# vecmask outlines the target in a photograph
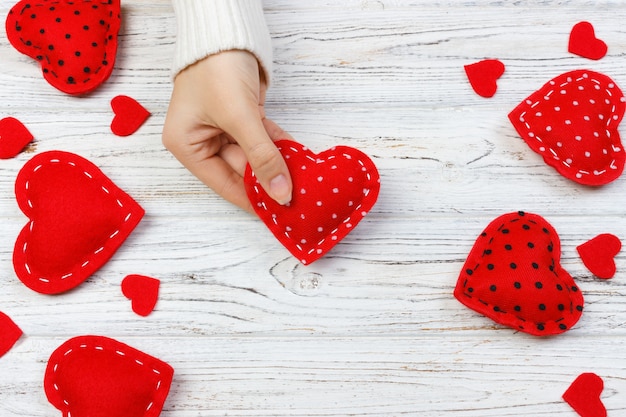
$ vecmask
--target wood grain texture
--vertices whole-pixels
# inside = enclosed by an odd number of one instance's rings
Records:
[[[160,135],[171,91],[170,64],[174,47],[175,21],[169,0],[125,0],[118,58],[111,80],[87,98],[67,97],[45,84],[34,61],[14,51],[0,30],[0,117],[13,116],[23,121],[37,138],[22,155],[0,164],[0,310],[10,315],[26,334],[0,362],[0,416],[50,417],[60,415],[46,400],[41,384],[47,359],[55,348],[73,336],[93,333],[112,337],[164,360],[176,368],[174,381],[162,417],[231,416],[577,416],[560,396],[580,372],[595,372],[606,381],[602,398],[611,417],[626,414],[626,261],[623,252],[616,257],[618,273],[611,281],[597,280],[582,264],[575,247],[605,231],[626,239],[626,177],[599,189],[579,186],[558,175],[524,144],[508,121],[507,113],[521,100],[557,74],[584,67],[607,74],[625,87],[626,4],[621,1],[495,1],[375,0],[322,1],[263,0],[274,46],[274,76],[267,100],[267,114],[301,142],[318,152],[341,143],[369,153],[381,172],[382,187],[378,203],[364,221],[323,259],[306,268],[293,259],[258,220],[223,201],[196,180],[162,147]],[[55,149],[75,152],[91,160],[146,209],[146,217],[109,263],[73,292],[58,296],[41,296],[24,287],[15,276],[11,261],[15,237],[26,221],[12,194],[16,174],[24,163],[36,153]],[[518,209],[541,214],[557,229],[562,242],[562,262],[585,293],[586,310],[576,328],[558,337],[541,339],[514,332],[468,310],[451,296],[459,271],[478,234],[495,216]],[[147,319],[134,315],[119,286],[124,276],[135,273],[153,276],[162,281],[157,308]],[[132,95],[153,114],[133,136],[121,139],[110,134],[110,99],[119,94]],[[462,66],[486,58],[499,58],[507,66],[494,99],[483,99],[472,92]],[[601,61],[589,61],[566,52],[570,28],[581,19],[592,22],[610,50]],[[0,15],[5,15],[14,1],[0,0]]]

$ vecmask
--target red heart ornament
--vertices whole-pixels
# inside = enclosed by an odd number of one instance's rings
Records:
[[[582,417],[607,417],[607,410],[601,400],[601,395],[604,388],[603,380],[597,375],[593,373],[584,373],[579,375],[562,396],[565,401]]]
[[[160,283],[158,279],[140,275],[130,275],[125,277],[121,286],[124,296],[131,300],[132,304],[132,310],[139,315],[144,316],[148,316],[153,310],[157,302]]]
[[[8,159],[17,156],[34,138],[27,128],[17,119],[12,117],[7,117],[0,120],[0,159]]]
[[[492,221],[477,239],[460,273],[454,293],[455,297],[467,307],[503,325],[537,336],[552,335],[562,333],[571,328],[581,317],[584,302],[582,294],[567,271],[560,266],[560,239],[553,227],[537,214],[518,212],[503,215]]]
[[[509,115],[509,119],[517,131],[532,150],[540,154],[546,163],[554,168],[563,176],[584,185],[597,186],[606,184],[618,178],[623,171],[626,158],[618,130],[625,108],[624,96],[621,90],[609,77],[596,72],[585,70],[577,70],[560,75],[549,82],[518,105]]]
[[[15,190],[18,206],[30,220],[17,236],[13,254],[14,269],[19,279],[28,287],[38,292],[48,294],[60,293],[76,287],[108,261],[134,229],[144,215],[144,210],[131,197],[118,187],[94,164],[75,154],[59,151],[49,151],[36,156],[26,163],[17,176]]]
[[[588,22],[584,21],[576,24],[572,29],[570,33],[568,48],[568,51],[574,54],[593,60],[598,60],[604,57],[608,50],[606,43],[596,37],[593,25]]]
[[[6,30],[9,41],[18,51],[34,59],[40,63],[45,80],[62,92],[75,95],[91,92],[107,80],[112,72],[117,52],[117,38],[121,23],[120,12],[120,0],[21,0],[9,12],[6,22]]]
[[[64,417],[159,417],[169,391],[174,371],[170,365],[116,340],[100,336],[81,336],[69,340],[54,351],[48,362],[44,379],[44,389],[49,402],[62,413]]]
[[[601,234],[586,242],[576,247],[581,259],[586,267],[596,276],[603,279],[609,279],[613,277],[616,271],[616,266],[613,258],[620,252],[622,245],[620,240],[617,236],[610,234]]]
[[[111,129],[114,134],[118,136],[128,136],[136,132],[147,119],[150,115],[150,112],[134,99],[128,96],[120,95],[113,98],[111,102],[111,107],[115,115],[111,123]]]
[[[0,313],[0,357],[7,353],[15,344],[19,340],[23,333],[22,331],[14,322],[9,316],[1,312]]]
[[[470,84],[475,92],[482,97],[489,98],[494,96],[497,90],[497,81],[503,74],[505,70],[504,64],[500,61],[496,59],[488,59],[464,66],[465,71]]]
[[[309,264],[320,258],[351,232],[375,204],[379,193],[380,184],[379,173],[370,158],[359,150],[345,146],[336,146],[317,155],[299,143],[288,140],[279,140],[276,144],[283,156],[291,174],[294,189],[292,200],[289,204],[283,206],[272,200],[259,184],[249,165],[247,167],[244,180],[247,194],[257,214],[279,241],[303,264]]]

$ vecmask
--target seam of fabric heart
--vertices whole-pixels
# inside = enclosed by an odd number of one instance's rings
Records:
[[[98,344],[91,346],[85,342],[75,347],[71,347],[64,352],[61,359],[67,357],[77,349],[92,349],[98,351],[104,351],[108,349]],[[70,404],[68,400],[63,397],[60,387],[54,382],[51,387],[58,393],[65,406],[69,408]],[[159,378],[155,387],[155,392],[157,392],[165,387],[161,378]],[[146,364],[138,359],[134,359],[128,356],[129,359],[137,365],[141,367],[147,366]],[[52,365],[52,374],[55,375],[61,362],[58,361]],[[115,353],[122,357],[127,357],[128,354],[120,349],[116,349]],[[148,412],[154,406],[154,401],[151,401],[147,406],[145,411]],[[161,376],[161,372],[153,367],[151,370],[154,374]]]
[[[57,157],[46,162],[54,164],[59,163],[64,163],[75,168],[79,169],[76,163],[71,161],[61,161]],[[38,280],[43,283],[48,284],[52,284],[52,279],[44,277],[39,277]],[[107,242],[116,237],[120,232],[120,228],[119,228],[109,235],[109,239]],[[75,272],[69,272],[66,274],[61,276],[60,279],[62,281],[73,276]],[[93,180],[94,175],[90,174],[87,170],[83,169],[82,174],[91,180]],[[44,167],[45,162],[33,167],[32,174]],[[124,225],[132,218],[132,212],[128,211],[124,219]],[[105,249],[106,243],[93,252],[92,255],[97,255]],[[26,254],[28,242],[25,242],[22,248],[22,252],[26,260]],[[27,262],[24,262],[24,267],[28,274],[32,276],[31,270]],[[91,260],[85,260],[80,266],[80,268],[84,268],[90,264]],[[115,198],[116,202],[122,209],[126,208],[119,198]],[[110,191],[104,186],[100,186],[101,191],[110,195]],[[34,225],[34,220],[29,221],[29,232],[32,232]],[[26,202],[30,208],[35,209],[32,202],[29,197]],[[25,182],[25,188],[28,192],[29,188],[30,180]]]
[[[561,84],[557,87],[553,80],[549,82],[555,87],[545,94],[544,99],[551,96],[555,92],[557,88],[563,88],[575,81],[579,83],[584,80],[589,79],[589,76],[585,71],[579,78],[569,80]],[[524,118],[528,111],[523,111],[519,117],[519,121],[526,127],[528,137],[533,138],[543,145],[542,139],[532,131],[531,125]],[[605,132],[607,137],[611,138],[610,126],[612,122],[620,123],[621,117],[615,113],[616,105],[611,101],[612,106],[611,113],[613,113],[613,117],[609,117],[606,123]],[[555,160],[560,162],[569,169],[574,161],[568,160],[560,160],[556,151],[549,146],[547,149]],[[606,173],[606,170],[590,172],[583,170],[577,170],[576,177],[580,179],[585,175],[591,175],[600,176]],[[615,84],[611,83],[604,89],[610,99],[614,97],[609,88],[614,88]],[[529,100],[526,102],[532,109],[542,103],[541,99],[534,102],[534,103]],[[592,77],[590,80],[596,84],[597,89],[601,89],[602,82]],[[609,166],[613,170],[618,169],[614,159]],[[612,150],[619,153],[622,149],[611,144]],[[538,149],[544,154],[546,153],[546,148],[544,147]],[[622,101],[625,99],[622,96]]]

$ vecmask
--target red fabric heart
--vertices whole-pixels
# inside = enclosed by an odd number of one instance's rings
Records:
[[[17,156],[34,138],[32,134],[29,131],[19,120],[12,117],[7,117],[0,120],[0,159],[8,159]]]
[[[119,188],[96,166],[78,155],[60,151],[49,151],[36,156],[26,163],[17,176],[15,190],[18,205],[29,220],[17,238],[13,255],[13,262],[16,274],[25,285],[38,292],[48,294],[61,293],[77,286],[107,262],[134,229],[144,215],[144,210],[132,198]]]
[[[15,344],[19,340],[23,333],[22,331],[9,316],[1,312],[0,313],[0,357],[7,353]]]
[[[158,279],[140,275],[130,275],[125,277],[121,286],[124,296],[131,300],[132,310],[139,315],[144,316],[148,316],[153,310],[158,300],[158,295],[160,283]]]
[[[565,401],[582,417],[607,417],[607,410],[601,400],[601,395],[604,388],[603,380],[597,375],[593,373],[584,373],[579,375],[562,396]]]
[[[101,336],[81,336],[69,340],[54,351],[48,362],[44,379],[44,389],[49,402],[67,417],[157,417],[161,412],[169,391],[174,371],[171,365],[115,340]]]
[[[369,157],[357,149],[345,146],[336,146],[317,155],[299,143],[288,140],[281,140],[276,142],[289,168],[294,188],[292,200],[288,205],[283,206],[272,200],[262,188],[248,164],[245,174],[245,185],[248,196],[257,214],[279,241],[303,264],[309,264],[320,258],[351,232],[375,204],[379,193],[380,183],[378,171]]]
[[[87,93],[95,89],[108,79],[114,67],[118,42],[117,38],[121,23],[120,12],[120,0],[21,0],[9,12],[6,22],[6,30],[9,41],[18,51],[38,61],[41,66],[44,78],[53,86],[63,92],[74,95]]]
[[[588,22],[584,21],[576,24],[572,29],[570,33],[568,48],[568,51],[574,54],[594,60],[598,60],[604,57],[608,50],[606,43],[596,37],[593,25]]]
[[[613,258],[620,252],[622,245],[620,240],[617,236],[610,234],[600,234],[594,238],[578,246],[577,250],[581,259],[586,267],[596,276],[603,279],[608,279],[613,277],[616,271],[616,266]]]
[[[497,81],[503,74],[505,70],[504,64],[500,61],[496,59],[487,59],[472,64],[466,65],[464,67],[467,77],[474,91],[479,95],[486,98],[489,98],[494,96],[497,90]]]
[[[626,158],[618,130],[625,108],[624,97],[621,90],[609,77],[596,72],[585,70],[577,70],[560,75],[549,82],[522,102],[509,114],[509,118],[516,130],[531,148],[542,156],[545,162],[567,178],[584,185],[597,186],[609,183],[619,177],[623,171]]]
[[[118,136],[127,136],[131,135],[137,131],[150,115],[150,112],[134,99],[128,96],[122,95],[114,97],[111,101],[111,107],[115,115],[111,123],[111,129],[114,134]]]
[[[496,322],[536,336],[559,334],[571,328],[580,318],[584,304],[582,294],[567,271],[560,266],[560,240],[554,228],[541,217],[535,214],[519,212],[502,215],[492,221],[478,238],[467,259],[459,276],[454,295],[462,304],[490,318]]]

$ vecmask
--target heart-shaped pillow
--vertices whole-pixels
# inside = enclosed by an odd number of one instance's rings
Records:
[[[579,319],[583,310],[583,295],[569,274],[560,264],[560,239],[553,227],[545,219],[535,214],[519,212],[502,215],[492,221],[476,240],[459,276],[454,295],[462,304],[490,318],[496,322],[536,336],[554,335],[568,331]]]
[[[49,402],[67,417],[158,417],[168,395],[174,371],[170,365],[158,359],[120,342],[103,336],[79,336],[67,341],[55,350],[48,361],[44,379],[44,389]]]
[[[7,39],[20,52],[40,62],[44,78],[53,86],[63,92],[74,95],[88,93],[95,89],[108,79],[113,70],[117,51],[117,38],[121,23],[120,12],[120,0],[22,0],[13,6],[9,12],[6,22]]]
[[[275,143],[282,154],[289,169],[294,187],[292,201],[288,204],[283,206],[272,200],[259,184],[248,164],[245,174],[245,185],[248,196],[257,214],[279,241],[303,264],[309,264],[320,258],[351,232],[375,204],[379,193],[380,183],[379,173],[369,157],[357,149],[345,146],[336,146],[317,155],[299,143],[289,140],[280,140]]]
[[[14,247],[13,262],[16,275],[26,286],[38,292],[48,294],[60,293],[76,287],[108,261],[138,224],[144,215],[143,208],[108,178],[98,167],[78,155],[61,151],[49,151],[36,156],[25,164],[18,174],[15,185],[17,203],[29,220],[18,236]]]

